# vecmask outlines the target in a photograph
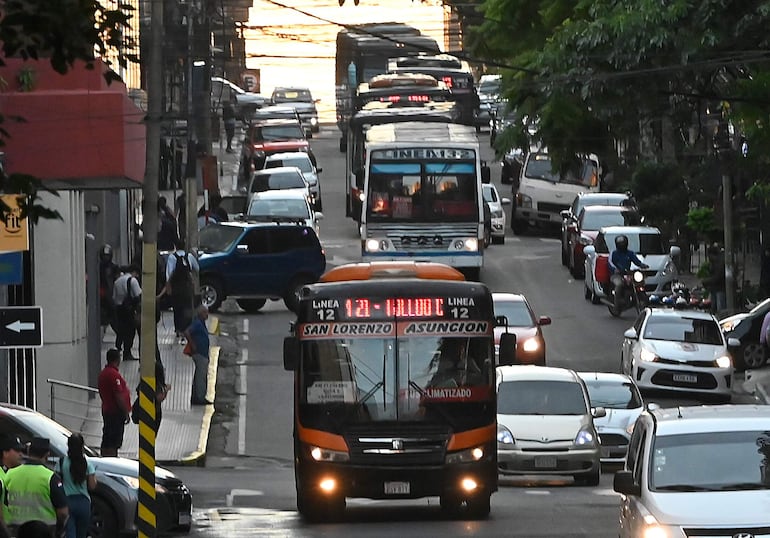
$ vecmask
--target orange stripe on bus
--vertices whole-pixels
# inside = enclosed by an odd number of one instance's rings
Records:
[[[348,451],[348,447],[343,437],[341,436],[318,430],[306,428],[297,423],[297,431],[301,442],[327,449],[346,452]]]
[[[496,441],[496,424],[492,424],[484,427],[453,434],[450,438],[447,449],[449,451],[454,451],[474,447],[483,444]]]

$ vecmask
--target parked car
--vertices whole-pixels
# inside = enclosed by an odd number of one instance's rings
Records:
[[[482,191],[484,200],[488,205],[490,213],[490,219],[491,239],[492,243],[501,244],[505,243],[506,221],[506,214],[503,206],[512,204],[510,198],[501,198],[495,186],[492,183],[482,184]]]
[[[606,410],[606,416],[594,419],[594,424],[598,434],[601,447],[601,463],[606,464],[617,464],[625,462],[630,436],[630,432],[637,418],[644,409],[644,403],[640,392],[633,379],[626,375],[613,373],[595,372],[579,372],[578,374],[583,380],[588,390],[591,408],[602,407]]]
[[[247,182],[252,172],[263,168],[265,157],[272,154],[293,151],[306,152],[314,163],[315,158],[311,150],[309,143],[301,126],[296,120],[288,119],[271,119],[251,122],[247,127],[241,152],[238,176],[239,183],[243,184]]]
[[[740,346],[732,351],[736,367],[741,370],[759,368],[765,365],[768,357],[767,351],[759,342],[761,326],[765,316],[770,310],[770,299],[766,299],[756,305],[748,312],[740,313],[724,318],[719,322],[722,330],[727,338],[735,338],[740,342]]]
[[[294,312],[298,303],[297,292],[306,284],[316,282],[326,268],[326,258],[317,236],[312,228],[290,222],[229,222],[207,226],[199,234],[201,298],[203,304],[214,312],[227,297],[235,298],[239,306],[249,312],[259,311],[268,299],[274,300],[283,299],[288,309]]]
[[[633,326],[625,331],[621,347],[621,358],[620,369],[622,373],[630,376],[641,390],[663,390],[714,395],[726,401],[730,401],[733,376],[733,361],[728,349],[740,346],[738,340],[725,338],[714,315],[700,310],[646,307],[639,315]]]
[[[314,210],[305,194],[289,190],[269,190],[267,191],[253,193],[250,200],[243,219],[249,221],[271,221],[294,222],[314,229],[316,235],[320,237],[319,221],[323,219],[323,214]]]
[[[495,313],[496,318],[504,317],[504,322],[497,325],[494,330],[496,357],[499,357],[499,350],[500,338],[503,333],[512,333],[516,335],[516,359],[519,364],[532,364],[546,366],[546,342],[543,334],[542,327],[551,324],[551,318],[544,316],[536,317],[533,311],[524,295],[511,293],[497,293],[492,294]]]
[[[272,105],[287,105],[295,108],[301,119],[303,126],[315,133],[319,132],[320,128],[316,104],[319,100],[313,99],[310,89],[301,87],[276,87],[273,92],[271,98]]]
[[[670,293],[672,284],[678,277],[678,270],[674,260],[680,253],[680,248],[676,246],[667,247],[658,228],[643,226],[612,226],[600,229],[593,244],[582,248],[585,257],[584,270],[584,280],[585,298],[598,305],[601,298],[606,296],[605,288],[609,281],[609,271],[606,263],[615,247],[615,238],[620,235],[625,235],[629,241],[629,249],[635,252],[642,262],[649,266],[643,270],[645,289],[648,294],[664,295]]]
[[[312,202],[313,198],[311,194],[310,187],[301,172],[299,168],[292,166],[282,167],[258,170],[253,173],[246,193],[250,195],[256,192],[262,192],[270,190],[291,190],[300,192]]]
[[[86,458],[94,465],[97,482],[97,489],[91,493],[92,505],[92,519],[89,534],[92,538],[114,538],[124,535],[136,535],[137,529],[138,481],[139,466],[137,461],[119,457],[100,457],[90,447],[85,447]],[[49,438],[51,449],[50,467],[67,454],[67,445],[71,432],[53,420],[29,408],[2,402],[0,406],[0,434],[16,436],[26,445],[35,437]],[[180,531],[189,533],[191,526],[192,495],[183,482],[171,472],[161,467],[156,467],[156,505],[155,512],[157,528],[160,532]]]
[[[570,227],[574,226],[582,209],[593,205],[638,207],[632,193],[584,192],[576,195],[569,208],[562,211],[561,215],[562,219],[561,230],[561,259],[564,266],[568,265],[569,258],[568,235]]]
[[[770,523],[767,507],[768,485],[768,452],[770,448],[770,410],[769,406],[721,405],[717,406],[681,406],[673,408],[660,408],[643,412],[635,424],[624,469],[614,475],[613,488],[620,496],[618,537],[623,538],[654,537],[718,537],[747,538],[765,536]]]
[[[231,81],[221,77],[211,77],[211,90],[212,110],[221,110],[222,104],[226,102],[233,103],[237,118],[244,120],[248,119],[256,110],[263,107],[268,103],[268,99],[260,94],[247,91]]]
[[[567,267],[575,278],[583,278],[585,265],[584,247],[592,244],[601,228],[611,226],[631,226],[640,225],[641,219],[637,209],[623,206],[588,206],[583,208],[575,222],[567,227],[567,247],[569,254]]]
[[[316,167],[307,154],[300,152],[288,152],[284,153],[277,153],[266,157],[264,169],[271,169],[281,167],[298,167],[308,185],[310,194],[314,208],[318,211],[322,211],[322,205],[321,192],[319,180],[319,175],[323,170]]]
[[[576,484],[594,486],[599,484],[601,471],[599,439],[593,420],[606,414],[603,408],[591,408],[586,387],[577,373],[569,369],[523,365],[511,366],[501,366],[497,368],[498,465],[501,474],[516,474],[569,475],[574,477]]]

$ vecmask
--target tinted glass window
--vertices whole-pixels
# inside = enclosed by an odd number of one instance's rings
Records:
[[[312,172],[312,165],[307,155],[298,153],[298,157],[276,159],[278,158],[268,158],[265,164],[265,168],[275,168],[287,166],[297,167],[303,172]]]
[[[709,319],[695,319],[683,317],[665,316],[659,316],[651,315],[644,328],[644,339],[659,340],[716,345],[723,344],[721,331],[716,321]]]
[[[594,231],[607,226],[629,226],[638,225],[640,220],[638,213],[631,211],[611,211],[584,211],[580,218],[581,222],[580,226],[582,230],[587,230]]]
[[[306,227],[294,226],[288,226],[284,227],[279,227],[271,230],[270,239],[271,237],[272,252],[277,253],[284,252],[295,249],[306,248],[311,248],[317,246],[317,240],[313,231]]]
[[[598,171],[594,163],[587,159],[577,159],[569,166],[560,171],[554,171],[551,159],[546,154],[538,153],[532,155],[528,158],[524,175],[525,177],[535,179],[540,179],[555,183],[559,183],[581,185],[593,187],[598,185]]]
[[[266,229],[260,228],[256,228],[247,232],[247,233],[238,245],[246,245],[248,254],[253,255],[260,255],[269,253],[270,246]]]
[[[269,190],[275,190],[295,188],[305,188],[306,184],[303,178],[299,172],[289,171],[290,172],[265,173],[255,174],[251,186],[251,192],[261,192]]]
[[[209,225],[199,231],[199,249],[203,252],[221,252],[229,250],[234,242],[241,236],[242,232],[241,228],[233,226]]]
[[[313,100],[310,91],[306,89],[288,89],[284,90],[276,90],[273,94],[272,98],[275,103],[294,102],[312,102]]]
[[[510,381],[501,383],[498,388],[498,414],[524,415],[584,415],[588,412],[581,384],[576,382],[523,380],[521,381]]]
[[[253,135],[253,139],[256,141],[272,141],[289,140],[304,139],[305,136],[300,125],[296,124],[288,124],[286,125],[282,125],[258,126],[254,128]]]
[[[624,233],[628,237],[629,243],[628,248],[638,254],[649,255],[660,255],[668,253],[664,247],[660,233],[650,232],[645,233]],[[616,236],[621,234],[618,233],[614,234],[608,234],[605,238],[607,245],[612,245],[612,250],[614,250],[614,241]]]
[[[535,324],[532,314],[524,301],[496,301],[494,305],[495,316],[505,316],[509,326],[529,327]]]
[[[282,200],[252,200],[249,206],[247,214],[250,216],[271,217],[280,217],[309,219],[310,215],[308,205],[306,201],[301,199],[286,199]]]
[[[638,390],[634,384],[630,382],[606,381],[594,379],[584,379],[586,385],[588,390],[590,402],[593,407],[603,407],[611,409],[634,409],[642,406],[642,400]]]

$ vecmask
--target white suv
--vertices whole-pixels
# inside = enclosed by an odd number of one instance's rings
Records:
[[[624,468],[614,475],[614,490],[621,494],[619,538],[655,537],[680,538],[699,536],[735,538],[767,536],[770,518],[767,502],[770,486],[768,463],[770,459],[770,407],[747,405],[680,407],[650,410],[643,412],[635,423]]]

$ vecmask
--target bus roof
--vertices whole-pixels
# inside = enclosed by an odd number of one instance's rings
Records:
[[[367,144],[383,144],[404,141],[434,144],[455,143],[469,143],[478,144],[478,139],[474,127],[453,123],[445,123],[417,121],[373,125],[367,132]]]
[[[322,275],[319,281],[324,283],[348,281],[401,278],[414,278],[432,280],[449,280],[460,281],[465,280],[464,276],[460,271],[443,264],[431,262],[412,262],[384,261],[382,262],[366,262],[347,264],[334,268]]]
[[[455,102],[424,103],[420,106],[401,107],[396,104],[373,102],[367,104],[350,119],[350,125],[354,128],[366,125],[376,125],[394,123],[429,121],[435,123],[451,123],[455,121],[458,113]]]

